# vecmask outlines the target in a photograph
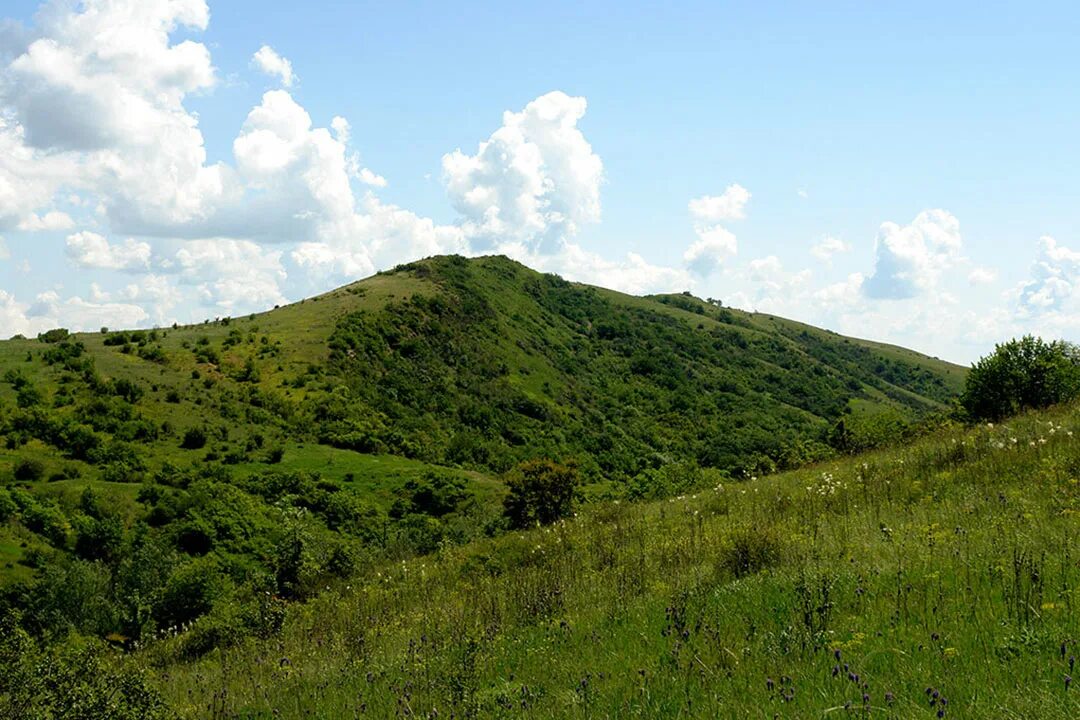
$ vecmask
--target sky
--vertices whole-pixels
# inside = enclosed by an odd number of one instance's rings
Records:
[[[1080,340],[1080,95],[1075,80],[1080,63],[1080,8],[1071,3],[787,2],[722,3],[285,2],[281,0],[5,0],[0,6],[0,338],[53,328],[148,327],[259,311],[327,290],[398,264],[434,254],[505,254],[537,269],[636,294],[684,291],[969,364],[1003,340],[1026,333]]]

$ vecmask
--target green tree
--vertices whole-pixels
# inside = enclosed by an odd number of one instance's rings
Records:
[[[550,460],[532,460],[521,464],[511,473],[507,481],[510,492],[504,503],[505,514],[513,527],[522,528],[537,524],[549,524],[567,516],[572,512],[575,490],[578,481],[576,468],[556,463]]]
[[[971,418],[978,420],[998,420],[1025,410],[1042,408],[1074,398],[1080,393],[1080,349],[1070,343],[1058,341],[1048,343],[1031,335],[995,346],[994,352],[975,363],[967,377],[961,403]]]

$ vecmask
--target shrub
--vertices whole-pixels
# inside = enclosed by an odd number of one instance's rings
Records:
[[[13,472],[15,479],[24,482],[35,482],[44,478],[45,474],[45,468],[43,463],[34,459],[22,459],[15,466]]]
[[[217,602],[229,592],[229,581],[222,571],[219,561],[213,555],[195,559],[175,569],[166,583],[156,614],[163,625],[181,625],[191,621],[209,612]]]
[[[18,618],[12,614],[0,621],[0,663],[5,669],[0,675],[0,718],[68,718],[72,720],[89,720],[93,718],[113,718],[117,720],[159,720],[170,716],[162,699],[148,684],[143,672],[127,666],[121,669],[102,661],[103,648],[96,643],[86,644],[73,642],[43,651],[19,625]]]
[[[757,573],[769,567],[777,565],[781,559],[782,545],[777,535],[771,528],[754,526],[735,529],[730,536],[730,545],[725,547],[720,554],[720,565],[724,570],[738,578]]]
[[[49,330],[38,335],[38,339],[42,342],[47,343],[56,343],[65,340],[69,335],[69,330],[62,328],[54,328],[56,329]]]
[[[17,512],[18,508],[11,495],[6,489],[0,488],[0,523],[6,522],[9,519]]]
[[[1042,408],[1077,397],[1080,392],[1080,348],[1062,341],[1046,342],[1031,335],[997,345],[994,352],[975,363],[968,375],[961,401],[970,418],[978,420],[998,420],[1025,410]]]
[[[522,528],[537,524],[548,524],[567,516],[572,512],[575,489],[577,485],[577,473],[575,468],[546,460],[534,460],[520,464],[510,475],[507,481],[509,493],[504,503],[504,512],[513,527]]]
[[[181,444],[181,448],[192,450],[202,449],[207,444],[207,436],[205,431],[201,428],[195,427],[186,431]]]

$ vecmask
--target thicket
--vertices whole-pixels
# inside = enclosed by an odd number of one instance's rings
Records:
[[[1062,341],[1048,342],[1029,335],[997,345],[994,351],[974,364],[967,377],[961,403],[973,420],[999,420],[1026,410],[1039,409],[1070,400],[1080,395],[1080,350],[1075,345]]]

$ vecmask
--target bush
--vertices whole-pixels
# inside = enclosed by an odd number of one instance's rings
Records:
[[[7,490],[0,488],[0,523],[4,523],[17,513],[18,507]]]
[[[738,578],[757,573],[780,562],[782,551],[782,545],[776,533],[771,528],[755,527],[745,527],[734,530],[730,538],[731,544],[721,551],[720,564],[724,570]]]
[[[220,567],[220,563],[213,555],[195,559],[175,569],[167,581],[156,614],[163,626],[176,626],[189,622],[209,612],[218,601],[227,595],[230,589],[230,583]]]
[[[56,343],[65,340],[69,335],[69,330],[62,328],[57,328],[45,332],[38,335],[38,339],[42,342],[47,343]]]
[[[573,508],[574,494],[577,483],[577,473],[575,468],[559,464],[549,460],[533,460],[519,465],[509,476],[507,483],[510,492],[504,503],[504,512],[513,527],[522,528],[537,524],[548,524],[570,515]]]
[[[1042,408],[1077,397],[1080,392],[1080,348],[1062,341],[1048,343],[1034,336],[1026,336],[1020,339],[997,345],[994,352],[975,363],[968,375],[961,402],[970,417],[976,420],[998,420],[1025,410]]]
[[[67,718],[71,720],[89,720],[93,718],[112,718],[116,720],[159,720],[170,716],[162,699],[147,682],[143,672],[127,666],[121,670],[102,660],[103,646],[96,644],[85,645],[72,643],[43,651],[20,626],[16,615],[7,615],[0,624],[0,666],[5,669],[0,675],[0,718]]]
[[[207,444],[207,436],[204,430],[196,427],[186,431],[181,444],[181,448],[192,450],[202,449]]]
[[[23,459],[16,464],[13,471],[14,476],[16,480],[26,482],[35,482],[44,478],[45,474],[45,467],[43,463],[34,459]]]

